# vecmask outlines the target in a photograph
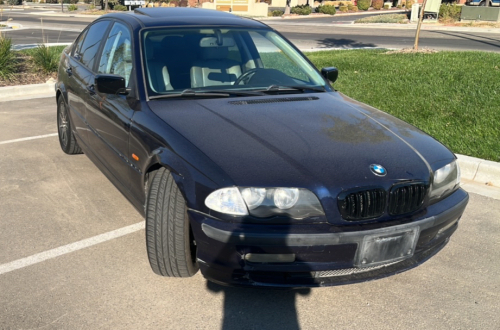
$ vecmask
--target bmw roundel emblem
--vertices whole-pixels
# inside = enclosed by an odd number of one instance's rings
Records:
[[[371,166],[370,164],[370,169],[372,172],[373,173],[378,176],[385,176],[387,173],[386,169],[382,166],[377,164],[372,164]]]

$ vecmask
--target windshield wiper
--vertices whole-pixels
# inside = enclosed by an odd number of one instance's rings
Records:
[[[228,97],[231,95],[230,94],[224,91],[225,92],[211,91],[196,91],[192,89],[186,89],[179,93],[176,93],[160,95],[150,96],[149,99],[171,98],[179,98],[200,97]]]
[[[272,92],[276,91],[276,92],[280,91],[295,90],[304,92],[308,90],[319,92],[324,92],[327,90],[323,87],[319,87],[303,85],[296,85],[298,86],[292,85],[287,86],[277,85],[270,85],[264,90],[261,91],[266,92]]]
[[[227,90],[208,90],[196,91],[192,89],[186,89],[179,93],[166,94],[162,95],[151,96],[150,99],[168,98],[197,97],[220,97],[241,96],[261,96],[266,94],[260,91],[249,91]]]

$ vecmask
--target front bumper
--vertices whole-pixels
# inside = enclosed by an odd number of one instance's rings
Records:
[[[349,231],[328,224],[302,225],[287,225],[288,231],[270,225],[252,225],[223,223],[198,212],[190,211],[193,232],[198,245],[197,257],[202,273],[207,279],[220,284],[244,286],[301,287],[327,286],[352,283],[381,278],[407,270],[417,266],[435,254],[445,245],[455,230],[468,202],[468,194],[460,188],[446,199],[428,207],[425,216],[408,222],[393,226],[384,226],[383,221],[377,229]],[[364,266],[366,252],[361,252],[364,243],[368,238],[380,236],[384,237],[408,232],[416,232],[416,238],[411,250],[411,256],[402,256],[387,262],[379,261]],[[370,251],[371,256],[386,253],[386,251]],[[251,256],[260,256],[258,262],[252,261]]]

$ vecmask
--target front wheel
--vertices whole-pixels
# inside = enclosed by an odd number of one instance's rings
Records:
[[[172,277],[190,277],[196,274],[199,268],[196,259],[196,247],[192,232],[190,228],[187,210],[186,203],[170,172],[166,169],[162,168],[155,173],[150,185],[147,201],[146,218],[146,241],[148,257],[152,269],[157,275]]]

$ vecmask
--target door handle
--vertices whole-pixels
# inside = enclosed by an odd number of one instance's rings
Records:
[[[88,93],[91,95],[95,95],[96,93],[94,86],[95,85],[88,85],[87,88]]]
[[[69,77],[70,76],[72,75],[72,68],[70,67],[69,66],[66,70],[66,71]]]

